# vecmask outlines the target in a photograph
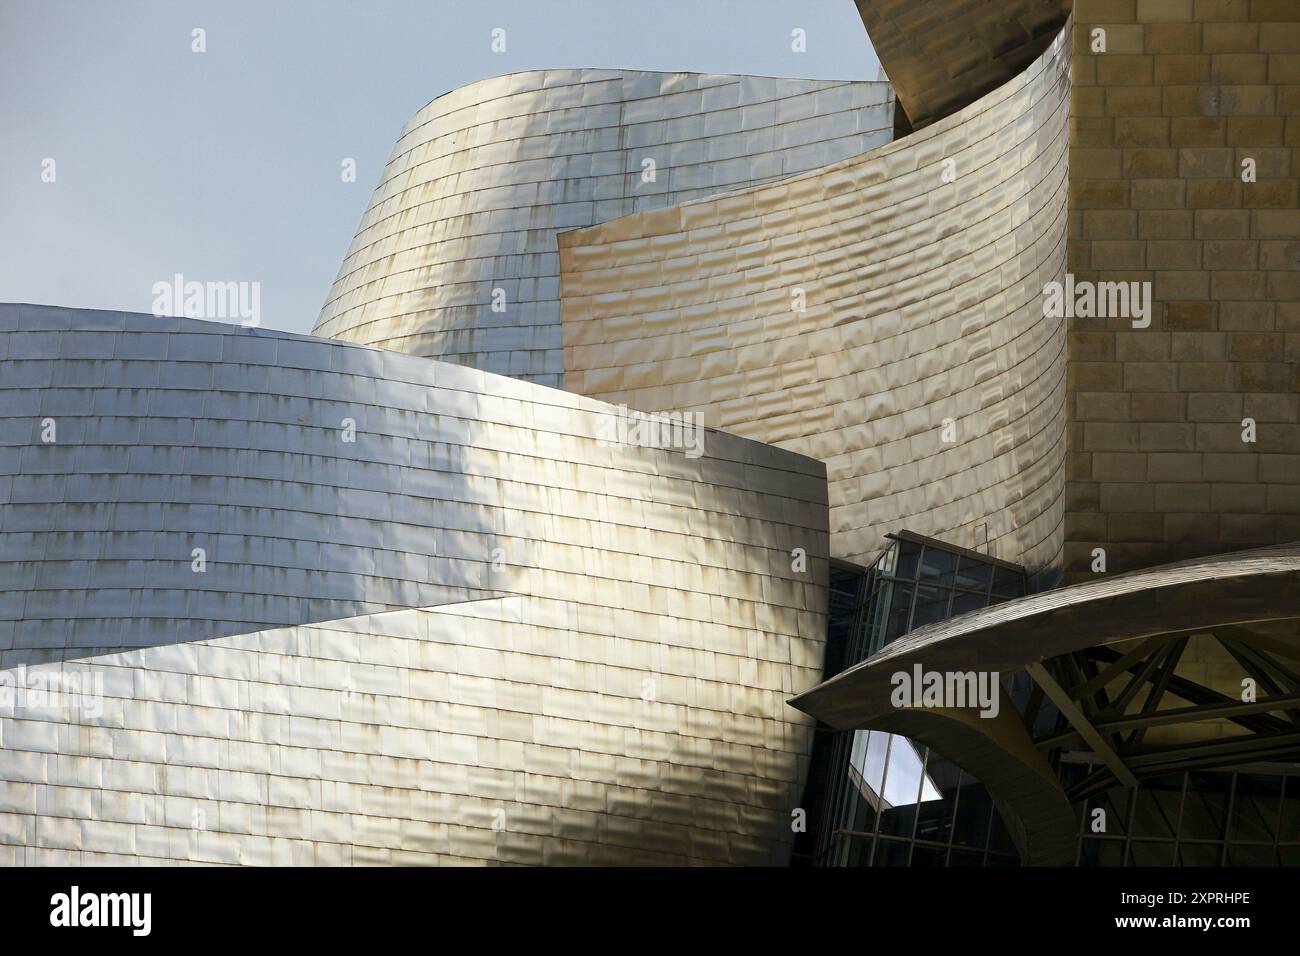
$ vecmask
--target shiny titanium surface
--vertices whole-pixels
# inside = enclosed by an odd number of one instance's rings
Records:
[[[567,386],[574,391],[648,411],[697,410],[708,424],[824,460],[830,481],[832,556],[867,565],[878,551],[885,533],[902,527],[1011,560],[1049,576],[1059,567],[1063,540],[1066,339],[1064,319],[1043,316],[1042,288],[1065,271],[1069,26],[1022,75],[962,110],[901,141],[807,175],[662,210],[641,213],[560,235]]]
[[[810,170],[891,141],[894,98],[888,83],[611,70],[570,69],[526,72],[482,80],[438,97],[417,112],[403,129],[313,331],[317,334],[445,360],[557,387],[564,386],[556,232]],[[646,181],[647,163],[653,163],[653,181]],[[493,309],[494,288],[503,296]]]
[[[24,306],[0,307],[0,649],[0,674],[11,689],[50,672],[104,680],[99,712],[18,698],[0,711],[0,859],[10,863],[203,862],[785,862],[812,727],[784,701],[818,680],[825,632],[827,541],[824,466],[729,434],[705,432],[702,457],[604,440],[616,410],[596,401],[468,368],[341,343],[193,320]],[[805,549],[807,569],[792,569],[793,549]]]

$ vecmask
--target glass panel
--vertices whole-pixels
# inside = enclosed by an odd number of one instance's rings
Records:
[[[1189,867],[1219,867],[1222,848],[1222,844],[1216,843],[1188,843],[1184,842],[1179,844],[1178,853],[1178,865]]]
[[[919,843],[914,846],[910,866],[915,867],[943,867],[947,865],[948,848],[929,846],[925,844]]]
[[[916,815],[916,807],[924,778],[922,757],[907,738],[892,735],[887,773],[884,785],[884,804],[880,818],[880,833],[911,837]],[[931,784],[930,792],[937,793]]]
[[[1175,774],[1143,781],[1138,788],[1133,823],[1133,835],[1141,837],[1173,837],[1177,829],[1183,786],[1183,774]]]
[[[1018,858],[1018,852],[1001,816],[995,807],[992,814],[989,847],[990,852]],[[967,776],[967,780],[973,779]]]
[[[1093,866],[1116,867],[1124,865],[1125,844],[1123,840],[1086,839],[1082,841],[1080,860],[1080,866]]]
[[[1128,865],[1137,866],[1173,866],[1174,845],[1172,841],[1163,843],[1151,841],[1139,841],[1135,840],[1130,843],[1130,853]]]
[[[1182,839],[1222,840],[1224,835],[1224,821],[1231,778],[1231,773],[1197,771],[1190,773],[1180,833]]]
[[[870,865],[870,861],[873,837],[842,835],[837,838],[839,842],[838,866],[851,867],[865,867]]]
[[[1035,737],[1044,736],[1054,731],[1060,723],[1060,714],[1058,709],[1052,701],[1044,696],[1040,701],[1037,714],[1034,721],[1033,733]]]
[[[910,852],[913,845],[908,841],[879,839],[873,865],[878,867],[883,866],[905,867],[909,864]]]
[[[992,807],[992,802],[985,787],[968,775],[964,775],[954,827],[953,840],[954,845],[978,848],[983,848],[986,844]]]
[[[850,782],[841,828],[859,832],[874,832],[876,815],[880,805],[889,735],[881,732],[853,731],[852,736],[848,772]]]
[[[1281,865],[1277,850],[1271,846],[1255,846],[1236,844],[1230,844],[1228,848],[1228,866],[1250,866],[1275,867]]]
[[[982,594],[967,593],[958,591],[953,593],[951,610],[950,615],[954,616],[985,607],[989,600]]]
[[[1281,823],[1279,829],[1279,842],[1300,842],[1300,776],[1289,776],[1285,783],[1285,793],[1282,806]]]
[[[1025,592],[1025,578],[1023,573],[998,566],[994,566],[993,593],[1005,598],[1022,596]]]
[[[956,556],[951,552],[927,546],[923,551],[919,577],[920,581],[929,584],[951,585],[955,572],[957,560]]]
[[[855,649],[854,659],[848,662],[851,665],[869,656],[887,643],[887,629],[890,619],[890,609],[895,587],[892,582],[884,581],[871,597],[871,604],[866,612],[867,632],[864,636],[863,646]],[[902,618],[905,624],[906,616]]]
[[[961,556],[954,584],[958,587],[987,593],[991,581],[993,568],[991,564],[969,557]]]
[[[1085,835],[1123,836],[1128,834],[1132,791],[1124,788],[1116,788],[1088,799],[1083,825]],[[1095,812],[1099,809],[1104,811],[1104,816],[1100,816]]]
[[[826,843],[826,862],[855,866],[870,860],[870,865],[1017,865],[1019,857],[1000,818],[992,823],[994,852],[985,853],[994,814],[991,797],[980,783],[948,761],[905,738],[865,731],[840,736],[831,765],[842,769],[826,772],[841,781],[834,790],[836,831]],[[842,662],[827,677],[880,650],[909,630],[988,605],[988,589],[1000,573],[1006,591],[1023,591],[1023,577],[978,559],[902,540],[891,542],[864,578],[833,568],[828,637],[838,636]],[[955,843],[951,862],[946,842]],[[1033,685],[1021,674],[1026,689]],[[967,590],[954,590],[954,581]],[[893,838],[888,842],[872,833]]]
[[[893,573],[896,577],[910,580],[915,578],[920,550],[920,546],[911,542],[901,541],[897,543],[897,558]]]
[[[831,629],[846,629],[852,625],[854,613],[858,610],[858,601],[862,579],[861,575],[844,571],[837,568],[832,568],[830,579],[829,601],[828,606],[829,619],[828,624]]]
[[[883,575],[894,576],[896,572],[897,563],[899,554],[899,542],[894,542],[884,551],[873,567],[873,569]]]
[[[1275,775],[1238,773],[1235,794],[1234,793],[1230,838],[1234,840],[1258,841],[1271,843],[1275,841],[1282,787],[1282,777]]]
[[[884,638],[880,646],[885,646],[907,631],[914,589],[914,585],[906,584],[899,584],[894,587],[893,599]]]
[[[941,620],[948,616],[947,608],[950,590],[924,586],[918,586],[914,613],[912,617],[911,630],[915,630],[926,624]]]
[[[824,676],[830,677],[859,660],[860,648],[854,646],[860,638],[860,630],[864,613],[863,598],[869,579],[854,571],[831,567],[826,646],[824,661]]]
[[[951,831],[961,778],[961,770],[954,764],[930,750],[926,768],[926,777],[930,787],[923,789],[922,801],[919,807],[916,838],[947,844]]]

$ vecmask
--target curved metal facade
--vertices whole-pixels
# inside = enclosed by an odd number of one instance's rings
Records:
[[[910,124],[918,128],[951,114],[1016,77],[1033,63],[1070,15],[1075,0],[998,0],[994,2],[955,2],[951,0],[855,0],[858,11]]]
[[[552,386],[563,387],[556,232],[811,170],[891,141],[894,97],[889,84],[741,76],[574,69],[527,72],[482,80],[436,98],[404,127],[315,327],[315,334],[451,361]],[[654,162],[653,181],[645,179],[647,161]]]
[[[1025,73],[982,100],[902,141],[805,176],[565,233],[560,236],[567,384],[574,391],[649,411],[696,410],[709,424],[822,459],[829,469],[833,556],[868,564],[886,532],[902,526],[1045,571],[1060,564],[1065,446],[1065,320],[1043,316],[1042,287],[1064,275],[1070,51],[1068,27]]]
[[[101,714],[40,706],[0,707],[0,860],[9,865],[195,862],[221,864],[784,864],[811,730],[783,702],[817,667],[793,667],[788,656],[802,654],[786,636],[735,623],[675,627],[640,612],[562,600],[516,597],[373,615],[99,656],[77,663],[83,686],[102,681]],[[31,684],[59,665],[40,665],[22,673]]]
[[[0,309],[0,578],[0,675],[12,689],[29,673],[106,674],[102,714],[0,707],[0,843],[17,862],[100,862],[125,856],[227,862],[479,859],[501,861],[783,862],[811,728],[783,702],[818,679],[825,631],[827,548],[825,485],[821,463],[722,433],[706,432],[699,458],[672,447],[638,447],[608,436],[617,410],[596,401],[466,368],[339,343],[184,319],[13,306]],[[192,800],[203,800],[203,825],[174,822]],[[482,829],[489,804],[505,813],[505,830]]]
[[[1173,565],[1040,594],[923,627],[822,684],[830,557],[869,565],[888,532],[908,530],[1026,566],[1042,588],[1107,545],[1118,565],[1282,539],[1295,529],[1298,431],[1286,306],[1293,303],[1295,192],[1280,92],[1296,58],[1247,29],[1211,64],[1200,11],[1078,1],[1080,24],[1105,15],[1116,54],[1104,70],[1066,20],[1068,0],[1018,0],[1006,9],[940,0],[857,0],[910,118],[896,126],[889,84],[604,70],[545,70],[483,80],[431,101],[404,128],[315,327],[323,339],[151,316],[0,304],[0,864],[67,863],[786,863],[811,749],[811,713],[838,728],[873,727],[920,740],[976,773],[997,797],[1025,863],[1065,863],[1076,848],[1074,798],[1160,773],[1300,754],[1285,693],[1300,627],[1300,558],[1294,545]],[[983,723],[968,709],[889,705],[894,670],[970,666],[1034,679],[1061,716],[1047,736],[1010,707]],[[1067,388],[1067,319],[1044,314],[1045,284],[1065,278],[1067,266],[1083,275],[1154,278],[1157,326],[1138,331],[1074,321]],[[700,455],[625,436],[626,407],[707,421]],[[1103,768],[1067,790],[1045,754],[1082,741]],[[1272,697],[1237,701],[1242,674],[1260,678]],[[1235,182],[1244,149],[1269,181]],[[1239,435],[1247,417],[1262,424],[1258,453]],[[1113,706],[1083,702],[1122,678]],[[74,681],[85,693],[30,694]],[[1134,695],[1158,671],[1140,711]]]

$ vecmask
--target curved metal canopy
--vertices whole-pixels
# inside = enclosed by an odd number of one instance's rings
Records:
[[[1133,786],[1141,776],[1300,756],[1300,673],[1279,657],[1300,660],[1295,624],[1300,617],[1300,542],[1175,563],[1017,599],[916,629],[873,656],[790,701],[792,705],[838,729],[878,729],[907,735],[952,758],[984,782],[999,803],[1026,865],[1070,863],[1078,824],[1070,803],[1116,784]],[[919,666],[924,672],[1028,672],[1037,685],[1037,702],[1050,698],[1060,715],[1052,729],[1035,739],[1031,731],[1038,702],[1021,715],[1007,704],[993,720],[980,719],[975,709],[897,707],[891,702],[895,675]],[[1078,754],[1077,747],[1096,768],[1066,793],[1045,757],[1050,752]],[[1259,686],[1260,696],[1241,694],[1242,677]],[[1291,632],[1270,633],[1286,620]]]
[[[1020,598],[922,627],[900,638],[879,653],[789,701],[793,706],[839,729],[864,727],[874,718],[890,712],[891,675],[919,664],[931,671],[982,669],[1010,674],[1062,654],[1193,629],[1300,617],[1300,546],[1299,542],[1169,564]]]

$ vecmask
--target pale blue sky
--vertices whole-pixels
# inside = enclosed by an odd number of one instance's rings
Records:
[[[400,128],[417,108],[443,92],[481,78],[529,69],[585,66],[874,80],[878,64],[851,0],[310,0],[0,0],[0,300],[148,312],[154,283],[181,272],[188,281],[260,281],[262,326],[309,332]],[[490,32],[495,26],[507,29],[507,53],[490,52]],[[789,33],[798,26],[807,32],[808,53],[792,53]],[[357,159],[357,183],[339,181],[342,158]],[[191,29],[206,29],[207,53],[191,53]],[[42,160],[57,161],[57,182],[41,182]]]

